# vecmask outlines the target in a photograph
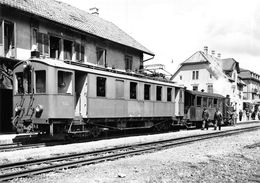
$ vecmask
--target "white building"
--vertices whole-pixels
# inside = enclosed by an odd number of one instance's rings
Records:
[[[203,91],[211,93],[215,93],[220,94],[224,96],[229,96],[232,104],[237,110],[242,109],[243,89],[244,84],[237,75],[240,73],[239,63],[233,58],[221,59],[219,53],[217,58],[214,51],[212,51],[212,55],[208,53],[208,47],[204,47],[204,52],[200,51],[195,53],[185,61],[181,63],[179,67],[172,77],[171,80],[184,85],[187,89],[197,91]]]

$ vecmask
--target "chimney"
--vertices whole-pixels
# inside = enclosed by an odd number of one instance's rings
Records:
[[[217,56],[220,60],[221,57],[221,53],[218,53]]]
[[[98,16],[99,14],[99,9],[95,7],[89,9],[91,14],[94,15]]]
[[[208,54],[208,46],[204,46],[204,53],[207,54]]]
[[[211,53],[213,57],[215,54],[215,50],[212,50]]]

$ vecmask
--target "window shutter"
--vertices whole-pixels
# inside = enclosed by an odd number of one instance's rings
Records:
[[[75,46],[76,60],[80,60],[80,44],[75,42],[74,45],[75,45],[74,48]]]
[[[2,31],[3,28],[2,23],[3,25],[3,21],[4,20],[0,19],[0,44],[3,44],[3,39],[2,41],[3,37],[3,29]]]
[[[42,46],[43,48],[42,34],[43,33],[37,32],[37,37],[36,35],[37,39],[38,50],[42,56],[43,53],[43,49]]]
[[[48,34],[43,34],[43,38],[44,48],[44,52],[45,54],[49,54],[49,38]]]
[[[80,51],[81,57],[80,56],[81,59],[79,60],[84,61],[85,52],[85,48],[84,45],[81,45],[81,47]]]

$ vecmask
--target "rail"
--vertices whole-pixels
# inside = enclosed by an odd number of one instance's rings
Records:
[[[244,128],[222,131],[218,131],[214,133],[210,133],[178,138],[158,141],[118,147],[76,154],[59,156],[55,157],[39,159],[27,161],[13,163],[0,165],[0,181],[4,181],[12,179],[21,177],[30,176],[36,174],[44,173],[59,169],[76,167],[90,164],[97,163],[109,160],[113,160],[129,156],[152,152],[164,149],[187,144],[203,140],[211,139],[212,138],[228,136],[246,132],[260,129],[260,125],[256,125],[258,126],[253,126]]]

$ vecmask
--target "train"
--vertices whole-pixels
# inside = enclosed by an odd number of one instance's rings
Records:
[[[14,87],[13,94],[13,104],[14,108],[12,124],[18,133],[33,132],[37,132],[40,134],[48,134],[52,136],[56,134],[65,134],[70,137],[98,137],[102,132],[110,130],[125,130],[134,129],[151,128],[159,132],[166,131],[182,127],[199,127],[201,123],[202,108],[209,108],[210,118],[212,118],[217,106],[225,113],[225,104],[228,98],[217,94],[212,94],[204,92],[189,91],[185,87],[164,78],[152,77],[144,73],[128,72],[116,69],[99,67],[95,65],[69,61],[62,61],[45,58],[33,58],[26,61],[22,61],[15,65],[13,72],[13,83]]]

